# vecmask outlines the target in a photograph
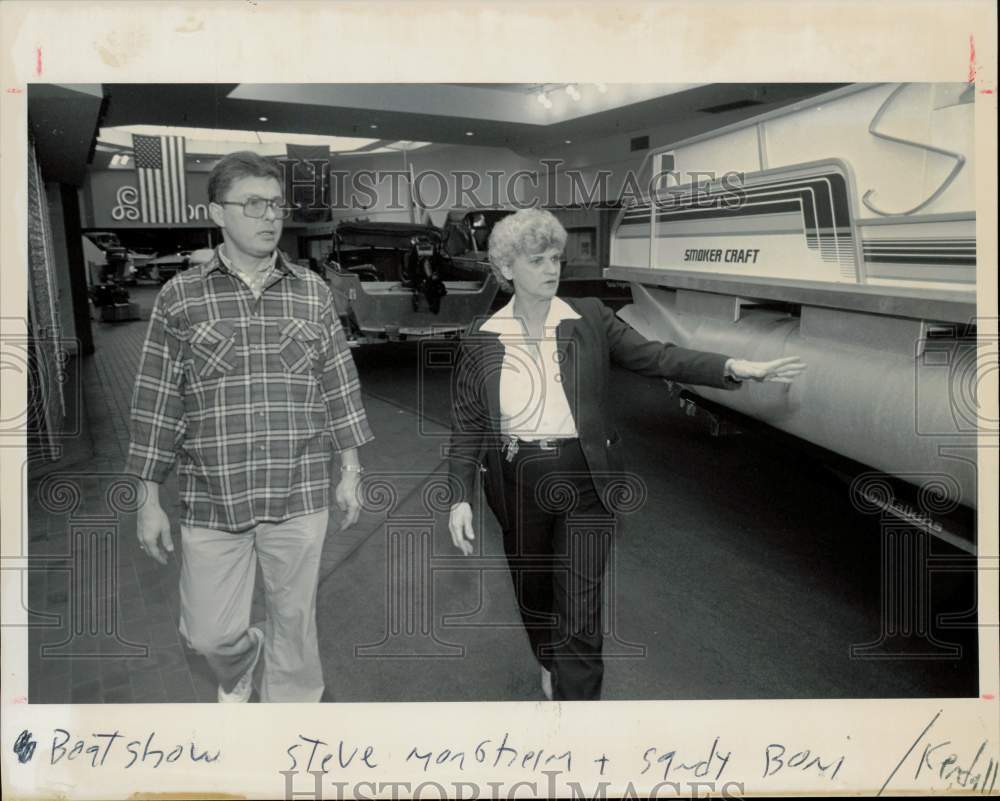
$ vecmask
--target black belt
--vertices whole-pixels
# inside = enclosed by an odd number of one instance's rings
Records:
[[[548,438],[533,440],[523,439],[509,434],[504,440],[500,450],[505,454],[508,461],[512,461],[517,452],[522,448],[549,451],[555,451],[561,446],[578,442],[578,438],[574,437],[556,438]]]

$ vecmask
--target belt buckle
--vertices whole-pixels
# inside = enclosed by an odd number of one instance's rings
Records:
[[[538,441],[538,445],[540,450],[547,451],[553,451],[557,449],[557,442],[553,439],[543,439]]]
[[[508,462],[512,462],[519,448],[518,438],[510,436],[503,445],[502,450],[506,452],[506,459]]]

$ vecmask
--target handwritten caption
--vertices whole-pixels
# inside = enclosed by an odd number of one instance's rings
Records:
[[[612,774],[640,779],[640,783],[709,785],[716,791],[737,785],[742,795],[743,781],[755,779],[763,785],[776,777],[801,779],[803,787],[825,782],[841,787],[850,787],[850,736],[846,737],[842,752],[820,751],[803,743],[771,742],[737,750],[720,734],[700,746],[683,739],[649,743],[611,755],[523,739],[504,731],[492,737],[470,738],[447,746],[413,744],[406,749],[390,751],[374,742],[353,742],[348,738],[327,738],[299,733],[284,749],[283,764],[278,769],[288,789],[297,774],[311,774],[319,786],[320,777],[338,773],[377,776],[404,767],[427,778],[452,779],[487,770],[515,771],[515,778],[553,781],[558,776],[598,780]],[[207,767],[223,762],[222,750],[195,738],[181,739],[151,731],[132,737],[119,730],[78,735],[63,727],[37,736],[25,728],[10,746],[20,765],[43,759],[51,766],[73,764],[98,769],[164,768],[173,765]],[[988,738],[961,746],[945,733],[940,710],[915,736],[902,734],[899,755],[885,764],[892,764],[878,795],[890,789],[913,788],[960,790],[986,795],[995,793],[999,763],[995,745]],[[855,757],[855,762],[870,767],[870,761]]]
[[[157,768],[179,762],[190,764],[212,764],[220,759],[222,751],[202,748],[193,740],[181,743],[168,742],[154,731],[130,740],[120,731],[91,733],[84,737],[76,737],[68,729],[54,728],[46,752],[49,765],[73,762],[88,764],[91,768],[108,767],[129,769],[138,765]],[[35,754],[38,743],[30,731],[24,730],[18,736],[12,748],[21,765],[30,762]]]
[[[468,747],[442,748],[427,748],[416,745],[409,749],[403,761],[424,773],[440,772],[445,773],[464,772],[475,767],[514,769],[531,773],[573,773],[583,761],[595,765],[598,776],[605,776],[612,761],[607,754],[584,758],[571,749],[547,748],[538,744],[516,743],[506,731],[501,737],[478,740]],[[717,782],[725,778],[733,753],[722,746],[722,737],[718,736],[703,751],[666,746],[650,746],[637,750],[637,758],[625,767],[632,773],[665,782],[673,778],[707,778]],[[341,739],[334,743],[300,733],[286,751],[288,762],[286,772],[327,773],[336,768],[347,770],[355,761],[369,769],[379,768],[380,761],[374,744],[352,745]],[[799,771],[834,780],[845,762],[846,755],[823,757],[807,749],[795,749],[780,743],[770,743],[760,751],[761,778],[772,777],[784,771]]]

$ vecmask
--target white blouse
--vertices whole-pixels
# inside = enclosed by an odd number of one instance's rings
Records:
[[[557,438],[572,438],[578,435],[563,383],[556,338],[556,329],[561,320],[581,318],[568,304],[558,297],[553,297],[543,328],[545,334],[539,341],[529,338],[519,319],[513,316],[513,299],[482,326],[481,330],[497,333],[504,350],[500,381],[501,432],[526,440]]]

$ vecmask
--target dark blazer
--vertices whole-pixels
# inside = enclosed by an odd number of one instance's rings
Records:
[[[618,513],[612,499],[625,474],[620,442],[609,403],[608,383],[611,361],[642,375],[671,379],[683,383],[735,389],[740,383],[724,376],[725,355],[688,349],[645,339],[596,298],[565,300],[581,317],[562,321],[555,330],[564,388],[580,439],[581,446],[599,495],[609,512]],[[472,326],[460,345],[452,386],[452,429],[449,457],[449,471],[454,503],[475,500],[479,473],[484,473],[486,499],[503,528],[507,525],[504,500],[500,445],[504,439],[500,429],[500,373],[505,350],[497,333],[480,330],[489,318],[480,319]]]

